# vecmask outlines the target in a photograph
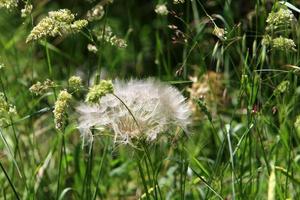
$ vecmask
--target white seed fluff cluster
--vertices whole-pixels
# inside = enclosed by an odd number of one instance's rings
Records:
[[[144,139],[148,141],[153,141],[161,136],[161,134],[177,127],[180,127],[185,130],[190,122],[190,111],[185,99],[177,89],[152,79],[145,80],[130,80],[129,82],[119,81],[114,81],[114,94],[108,94],[100,99],[99,104],[81,104],[77,109],[80,115],[79,120],[79,129],[84,139],[90,141],[93,139],[91,131],[91,128],[107,128],[113,131],[115,142],[119,143],[130,144],[134,141]]]

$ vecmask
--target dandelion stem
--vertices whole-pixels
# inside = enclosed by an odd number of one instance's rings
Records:
[[[151,159],[150,153],[148,149],[147,145],[144,141],[144,144],[142,145],[145,151],[146,157],[147,158],[151,168],[152,172],[152,180],[155,193],[156,198],[157,200],[157,189],[160,197],[160,199],[162,199],[162,195],[160,189],[156,176],[153,163]],[[146,165],[147,167],[147,164]]]
[[[140,176],[141,177],[144,188],[146,195],[146,199],[149,200],[150,200],[150,196],[147,186],[143,170],[140,162],[140,157],[139,159],[138,155],[136,159],[139,170]]]

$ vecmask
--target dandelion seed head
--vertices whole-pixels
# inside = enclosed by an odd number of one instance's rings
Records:
[[[142,140],[153,141],[160,137],[162,133],[166,132],[178,126],[185,130],[190,122],[190,111],[185,99],[177,89],[152,79],[146,80],[130,80],[129,82],[121,81],[114,81],[114,94],[107,94],[100,99],[98,104],[88,105],[90,104],[82,104],[77,109],[80,114],[79,121],[79,130],[81,130],[83,137],[88,139],[91,135],[90,129],[94,127],[103,127],[113,130],[115,142],[127,144],[130,144],[137,140]]]

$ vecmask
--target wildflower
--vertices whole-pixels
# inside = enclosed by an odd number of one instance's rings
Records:
[[[46,79],[43,83],[39,82],[39,81],[35,84],[30,87],[29,90],[30,92],[35,94],[36,95],[41,95],[45,93],[49,88],[54,87],[54,82],[48,79]]]
[[[17,115],[16,107],[11,104],[8,103],[5,97],[4,93],[0,92],[0,127],[8,124],[9,122],[10,117]]]
[[[21,17],[25,18],[26,17],[31,14],[33,8],[32,4],[25,4],[25,6],[22,10],[21,8]]]
[[[292,22],[294,18],[292,11],[291,11],[285,6],[281,6],[278,11],[274,12],[271,12],[268,16],[267,20],[266,21],[268,25],[267,26],[266,30],[272,30],[270,31],[277,29],[281,27],[287,27],[291,26]]]
[[[94,33],[98,41],[102,41],[103,40],[109,43],[113,46],[115,46],[119,48],[123,48],[127,47],[127,44],[125,40],[117,37],[118,36],[114,35],[110,26],[107,26],[103,28],[105,29],[95,30],[94,29]]]
[[[297,51],[296,49],[296,45],[292,39],[287,38],[280,36],[281,37],[274,38],[272,41],[272,48],[277,49],[283,51]]]
[[[11,10],[13,8],[17,7],[17,5],[18,1],[16,0],[0,0],[0,8],[5,8],[9,10]]]
[[[87,48],[89,52],[96,53],[98,52],[98,48],[94,45],[92,44],[88,44]]]
[[[64,35],[64,34],[75,33],[79,31],[89,23],[85,20],[80,20],[74,21],[75,19],[74,13],[73,15],[70,10],[66,9],[61,9],[57,11],[52,11],[48,13],[48,16],[42,19],[33,29],[29,35],[26,40],[27,43],[31,41],[37,40],[47,36],[51,36],[52,37]]]
[[[157,6],[156,4],[155,12],[159,15],[168,15],[169,12],[165,4],[158,4]]]
[[[66,91],[67,90],[61,90],[59,94],[56,103],[55,101],[54,112],[53,110],[54,116],[54,120],[56,129],[61,130],[64,128],[65,124],[65,120],[66,110],[69,105],[69,103],[72,97],[73,96]]]
[[[82,86],[82,79],[78,76],[73,76],[71,77],[70,77],[68,81],[69,87],[75,90],[79,90]]]
[[[181,4],[185,3],[185,0],[173,0],[173,4]]]
[[[89,88],[89,91],[86,97],[86,99],[85,101],[89,103],[95,103],[99,102],[99,99],[107,94],[112,93],[113,93],[113,86],[112,81],[101,80],[100,83]]]
[[[190,122],[190,112],[184,98],[180,92],[175,88],[149,78],[148,80],[132,80],[128,82],[120,81],[114,81],[114,94],[108,94],[104,96],[99,100],[99,104],[95,104],[91,105],[87,104],[83,104],[76,109],[80,112],[79,123],[79,129],[81,132],[83,137],[91,140],[92,135],[90,131],[91,128],[107,128],[113,130],[115,141],[120,143],[131,144],[135,141],[145,140],[148,141],[153,141],[159,137],[163,133],[173,128],[180,127],[185,130]]]
[[[104,16],[105,12],[104,13],[104,8],[101,4],[97,4],[96,6],[87,12],[87,20],[90,21],[94,21],[99,20]]]

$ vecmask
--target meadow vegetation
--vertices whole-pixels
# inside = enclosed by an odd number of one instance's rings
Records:
[[[49,0],[0,0],[0,199],[54,199],[58,200],[67,199],[148,199],[190,200],[209,199],[300,199],[300,87],[298,78],[300,74],[300,54],[299,1],[257,0],[159,0],[155,1],[141,0],[72,0],[67,1]]]

